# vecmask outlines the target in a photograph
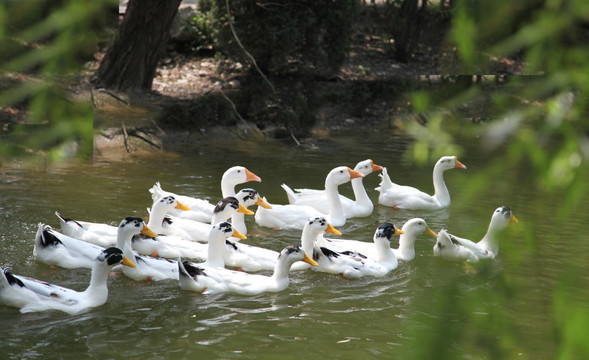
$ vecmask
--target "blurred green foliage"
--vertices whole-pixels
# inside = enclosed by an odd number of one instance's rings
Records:
[[[1,129],[0,156],[9,156],[40,153],[47,155],[50,160],[57,160],[80,154],[88,156],[92,153],[93,110],[89,99],[81,100],[68,96],[67,86],[73,83],[81,70],[81,66],[96,49],[96,36],[104,18],[106,5],[114,5],[112,0],[90,1],[29,1],[0,2],[0,121]]]
[[[416,139],[406,154],[418,163],[433,163],[441,154],[454,153],[460,155],[472,150],[489,152],[491,160],[478,175],[469,178],[469,188],[463,191],[455,206],[472,202],[498,179],[502,179],[506,167],[521,167],[529,176],[529,186],[535,186],[540,199],[554,199],[554,218],[546,221],[555,221],[565,227],[570,217],[586,214],[586,209],[579,209],[579,205],[589,194],[589,103],[589,46],[589,1],[476,1],[464,0],[457,2],[450,35],[466,73],[489,74],[493,61],[521,62],[525,76],[441,76],[437,84],[418,89],[409,95],[415,111],[425,119],[422,123],[407,121],[407,130]],[[538,352],[533,338],[511,325],[508,314],[514,296],[525,297],[521,284],[512,283],[509,273],[525,270],[534,262],[534,252],[542,240],[527,225],[519,223],[526,240],[502,252],[504,268],[501,274],[491,279],[493,292],[486,289],[467,293],[458,285],[432,290],[426,300],[452,316],[448,319],[423,319],[425,325],[416,328],[410,335],[426,345],[419,352],[414,347],[407,352],[413,358],[453,359],[457,357],[451,346],[469,347],[482,358],[501,359],[521,358],[522,354]],[[556,287],[547,286],[545,297],[551,305],[548,309],[553,319],[544,330],[552,333],[554,342],[543,344],[543,357],[553,359],[586,359],[589,355],[589,348],[582,336],[589,328],[589,317],[584,296],[579,296],[578,287],[586,268],[585,260],[581,257],[571,261],[570,269],[563,269]],[[461,138],[480,137],[480,148],[470,149],[461,144]],[[477,278],[485,278],[485,268],[478,267]],[[494,316],[476,316],[482,313]]]

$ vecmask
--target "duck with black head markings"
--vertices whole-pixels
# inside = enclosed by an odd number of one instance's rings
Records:
[[[33,255],[36,260],[51,266],[57,266],[70,269],[77,268],[86,268],[91,269],[95,258],[104,248],[88,242],[70,237],[55,230],[50,226],[39,222],[35,238],[35,243],[33,251]]]
[[[7,269],[3,269],[0,273],[0,302],[20,309],[23,313],[54,310],[62,311],[73,314],[102,305],[107,301],[108,295],[107,281],[109,272],[117,265],[133,268],[135,264],[126,257],[121,250],[115,247],[110,247],[100,252],[93,262],[90,283],[86,290],[81,292],[28,277],[13,274]]]
[[[325,217],[317,217],[309,219],[304,228],[301,237],[302,247],[306,253],[312,254],[312,258],[319,264],[312,268],[317,271],[341,275],[347,278],[357,278],[365,276],[369,276],[380,277],[384,276],[397,267],[398,262],[390,247],[390,237],[395,231],[390,228],[391,224],[384,224],[375,231],[374,241],[373,245],[376,249],[377,254],[374,258],[370,258],[360,253],[353,251],[335,251],[319,245],[320,239],[326,231],[338,235],[342,234],[328,223]]]
[[[182,289],[211,294],[227,292],[236,293],[244,295],[254,295],[266,292],[277,292],[285,290],[288,286],[290,281],[289,276],[289,271],[292,264],[298,261],[302,261],[312,266],[316,266],[316,262],[312,259],[298,246],[286,246],[279,254],[275,262],[274,272],[271,276],[247,273],[225,269],[204,267],[194,263],[178,261],[180,276],[180,286]]]
[[[150,229],[141,218],[131,216],[122,220],[118,228],[117,246],[123,250],[124,255],[136,263],[136,267],[133,268],[123,267],[123,273],[128,277],[136,281],[149,280],[157,281],[170,279],[177,280],[178,276],[176,261],[162,258],[158,258],[140,255],[135,252],[132,247],[132,239],[135,235],[144,234],[150,237],[157,237],[157,234]]]
[[[208,200],[177,194],[163,190],[159,182],[155,182],[157,183],[149,190],[152,195],[152,200],[156,200],[164,196],[171,195],[192,209],[186,212],[172,211],[172,215],[202,222],[210,223],[215,206],[215,204],[211,204]],[[244,183],[253,181],[256,182],[261,182],[261,178],[243,166],[234,166],[225,171],[221,179],[221,190],[223,198],[236,195],[235,186]]]
[[[180,218],[166,214],[151,214],[148,226],[157,232],[166,235],[174,235],[189,241],[207,242],[209,237],[210,230],[215,223],[226,221],[236,213],[251,215],[255,214],[252,211],[241,205],[236,197],[230,196],[222,199],[216,204],[210,223],[204,223]]]
[[[400,231],[397,235],[400,235],[398,248],[392,250],[398,260],[409,261],[415,259],[415,242],[419,235],[427,235],[435,238],[438,235],[430,229],[424,219],[420,218],[414,218],[405,222]],[[375,249],[372,243],[365,241],[334,238],[328,238],[319,244],[336,251],[346,249],[361,253],[369,257],[376,257]]]
[[[493,259],[498,255],[499,249],[499,240],[507,226],[511,223],[515,223],[520,222],[513,214],[510,208],[506,206],[500,206],[494,211],[486,233],[481,240],[477,242],[450,234],[452,240],[469,249],[480,259]]]

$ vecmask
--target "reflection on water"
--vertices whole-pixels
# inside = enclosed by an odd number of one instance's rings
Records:
[[[508,204],[521,222],[507,233],[496,261],[469,268],[463,264],[444,261],[431,256],[434,239],[421,235],[415,244],[417,257],[383,278],[351,280],[310,271],[292,273],[290,288],[280,293],[249,296],[227,294],[208,296],[182,291],[176,282],[138,283],[116,273],[110,280],[110,300],[100,308],[74,316],[54,312],[23,315],[13,308],[0,307],[2,359],[36,359],[62,353],[64,357],[147,358],[154,359],[199,358],[260,358],[341,357],[375,358],[398,353],[411,354],[410,347],[424,346],[422,337],[448,330],[459,334],[458,326],[469,327],[495,319],[509,319],[511,339],[525,358],[546,358],[554,350],[553,335],[547,330],[552,322],[549,298],[571,255],[587,252],[588,243],[580,238],[587,214],[576,214],[563,226],[554,216],[554,202],[535,193],[531,181],[514,169],[505,169],[509,181],[496,182],[475,198],[463,196],[471,178],[482,171],[487,155],[472,152],[460,160],[470,168],[466,171],[448,171],[445,176],[453,201],[449,208],[436,212],[402,211],[377,205],[371,217],[350,220],[340,230],[345,238],[371,240],[377,225],[388,220],[399,227],[413,217],[423,217],[435,232],[444,227],[459,235],[476,239],[484,235],[494,208]],[[402,156],[408,140],[390,135],[385,141],[372,135],[323,140],[303,149],[277,143],[241,143],[234,149],[223,146],[203,146],[174,159],[150,159],[112,163],[106,161],[48,168],[0,167],[0,266],[11,266],[15,272],[83,290],[89,281],[89,270],[54,270],[33,260],[32,249],[38,221],[60,228],[54,211],[72,218],[116,224],[126,215],[146,216],[151,199],[148,189],[158,180],[166,190],[216,201],[221,197],[220,176],[229,167],[243,164],[262,178],[262,182],[243,185],[255,188],[273,203],[286,203],[286,196],[279,184],[286,183],[294,188],[322,188],[327,171],[338,165],[352,166],[368,157],[388,168],[394,181],[432,191],[431,168],[411,166]],[[249,243],[280,251],[284,246],[301,243],[299,230],[280,231],[256,226],[251,216],[247,220]],[[447,341],[457,357],[486,357],[486,338],[477,343],[471,335]],[[370,197],[376,202],[377,173],[363,179]],[[341,193],[352,195],[350,186],[341,186]],[[578,287],[582,295],[587,295],[583,286]],[[395,238],[391,246],[399,246]]]

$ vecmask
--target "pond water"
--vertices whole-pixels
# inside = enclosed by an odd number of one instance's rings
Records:
[[[207,296],[181,290],[176,281],[136,282],[119,274],[109,280],[109,301],[103,306],[75,316],[57,312],[22,314],[16,309],[0,305],[0,358],[7,359],[86,358],[225,359],[374,358],[482,358],[553,359],[558,351],[564,316],[553,301],[563,278],[568,279],[564,301],[587,300],[588,268],[587,213],[575,213],[565,221],[557,216],[559,196],[538,191],[525,163],[500,170],[502,174],[475,193],[473,179],[484,174],[485,165],[503,155],[482,152],[473,138],[460,159],[469,169],[447,171],[445,176],[453,201],[449,208],[435,212],[401,211],[377,205],[371,217],[350,220],[339,229],[344,237],[370,240],[378,224],[389,220],[399,227],[410,218],[423,217],[435,232],[444,227],[461,236],[480,239],[486,230],[493,210],[502,204],[510,207],[520,222],[512,225],[501,241],[499,258],[470,267],[432,257],[433,238],[421,235],[416,243],[416,259],[403,263],[386,277],[351,280],[311,271],[291,273],[291,286],[281,293],[250,296],[230,294]],[[123,162],[98,161],[73,165],[27,167],[9,163],[0,169],[0,267],[11,266],[14,272],[82,290],[89,281],[89,270],[53,269],[34,260],[32,254],[36,227],[39,221],[60,229],[54,211],[76,219],[116,224],[129,215],[146,217],[151,198],[148,189],[158,180],[166,190],[217,201],[220,197],[220,177],[230,166],[243,165],[261,177],[263,182],[242,185],[255,188],[273,203],[286,203],[286,196],[279,185],[284,182],[293,187],[321,188],[328,170],[338,165],[353,166],[367,157],[388,168],[393,180],[432,192],[432,166],[415,166],[402,155],[410,139],[391,133],[349,135],[318,142],[313,147],[299,148],[283,143],[240,143],[234,147],[206,145],[175,157],[159,157]],[[300,231],[261,228],[248,216],[248,242],[276,250],[292,244],[300,244]],[[372,173],[364,181],[370,197],[376,202],[379,177]],[[351,186],[343,185],[340,192],[351,195]],[[584,199],[580,208],[589,209],[589,201]]]

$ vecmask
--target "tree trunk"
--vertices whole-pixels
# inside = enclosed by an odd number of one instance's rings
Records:
[[[150,91],[158,62],[166,47],[169,37],[169,32],[173,19],[177,12],[181,0],[130,0],[122,22],[119,27],[119,32],[114,42],[107,51],[96,73],[96,80],[99,86],[121,91]]]

